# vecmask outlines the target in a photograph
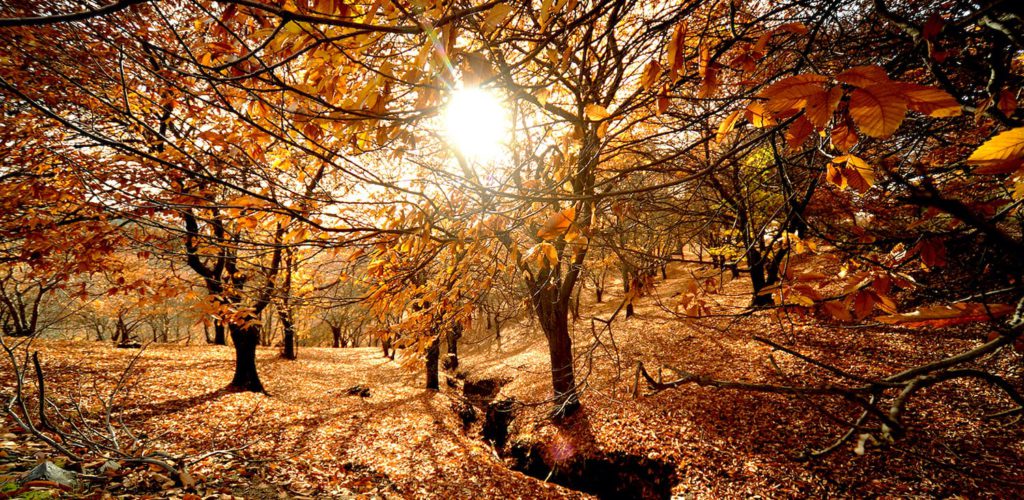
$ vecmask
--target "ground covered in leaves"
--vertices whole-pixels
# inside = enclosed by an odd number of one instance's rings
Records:
[[[855,408],[840,400],[742,392],[688,385],[650,395],[642,382],[634,397],[635,366],[639,360],[669,381],[675,368],[726,379],[783,384],[818,384],[833,381],[829,374],[752,339],[757,334],[841,368],[869,377],[885,374],[975,346],[988,331],[982,326],[937,330],[910,330],[885,325],[845,326],[819,318],[784,315],[774,309],[736,317],[747,297],[743,281],[730,282],[712,300],[717,316],[696,321],[678,319],[671,311],[681,287],[699,269],[678,267],[639,305],[634,318],[617,317],[609,329],[591,317],[609,318],[622,304],[614,295],[602,304],[584,303],[581,318],[573,324],[579,379],[584,385],[582,411],[563,423],[547,419],[549,387],[546,347],[538,327],[525,319],[503,330],[500,349],[492,331],[473,331],[464,338],[460,370],[443,378],[441,392],[421,390],[423,374],[382,357],[378,348],[301,348],[298,362],[279,359],[276,349],[260,349],[259,368],[270,395],[224,392],[232,370],[233,351],[226,347],[153,345],[144,349],[117,408],[125,424],[152,441],[154,449],[200,459],[189,466],[195,488],[171,485],[155,471],[128,465],[69,495],[146,495],[188,498],[226,497],[269,498],[302,497],[469,498],[622,496],[611,482],[638,496],[683,498],[848,496],[1013,497],[1024,483],[1024,428],[1012,418],[984,419],[984,415],[1008,408],[1009,403],[983,386],[960,382],[931,389],[913,401],[908,416],[909,433],[894,444],[856,454],[853,442],[822,459],[799,461],[800,452],[827,446],[846,430],[842,423],[856,418]],[[136,351],[94,342],[36,341],[53,396],[86,402],[110,388]],[[0,484],[45,459],[58,457],[5,420],[0,431]],[[508,401],[514,415],[506,442],[496,450],[494,429],[483,430],[487,401]],[[1019,388],[1021,360],[1015,353],[991,360]],[[484,400],[464,398],[466,382],[495,389]],[[5,365],[3,388],[11,388],[9,367]]]

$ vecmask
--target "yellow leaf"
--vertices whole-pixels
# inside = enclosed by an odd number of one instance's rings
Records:
[[[754,127],[761,128],[773,125],[777,122],[772,115],[767,111],[762,103],[754,101],[748,106],[745,112],[745,117]]]
[[[539,23],[542,31],[544,29],[550,20],[552,4],[552,0],[541,0],[541,3],[539,15]]]
[[[523,255],[523,259],[528,263],[533,265],[538,268],[551,267],[557,265],[558,261],[557,251],[553,245],[546,242],[542,242],[532,247]]]
[[[905,116],[908,106],[907,100],[895,85],[888,84],[876,84],[854,90],[850,96],[849,111],[851,117],[860,131],[869,136],[877,138],[885,138],[891,136],[898,128]]]
[[[875,173],[873,167],[857,156],[851,155],[845,155],[848,173],[847,177],[849,186],[863,193],[868,190],[875,182]]]
[[[606,108],[600,105],[596,104],[587,104],[584,110],[587,118],[592,121],[599,121],[610,117],[610,114]]]
[[[502,3],[492,7],[485,18],[483,30],[486,34],[490,34],[494,29],[504,21],[512,11],[513,7],[510,5]]]
[[[552,215],[538,231],[537,236],[545,240],[549,240],[554,239],[563,234],[569,229],[575,218],[575,207],[570,207]]]
[[[264,206],[266,202],[250,195],[241,195],[226,202],[226,205],[231,207],[254,208]]]
[[[540,245],[542,250],[548,266],[553,267],[558,264],[558,256],[556,248],[552,245],[548,243],[541,243]]]
[[[547,102],[550,97],[550,90],[545,88],[539,90],[534,94],[538,101],[541,106],[545,106]]]
[[[1016,170],[1020,167],[1024,158],[1024,127],[1019,127],[1002,132],[990,139],[983,144],[968,157],[967,163],[981,167],[974,172],[983,173],[1004,173]]]
[[[736,122],[741,115],[741,110],[735,110],[724,120],[723,120],[718,129],[716,136],[716,141],[721,142],[724,138],[735,126]]]
[[[959,102],[952,96],[943,90],[929,86],[902,83],[897,86],[907,100],[910,109],[932,117],[940,118],[958,116],[962,114],[962,109]]]

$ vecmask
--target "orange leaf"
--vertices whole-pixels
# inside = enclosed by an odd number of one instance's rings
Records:
[[[587,104],[584,109],[587,118],[592,121],[599,121],[607,118],[611,116],[607,109],[603,106],[596,104]]]
[[[698,92],[698,98],[704,98],[710,97],[714,94],[718,87],[718,65],[712,64],[707,67],[702,79],[701,86]]]
[[[723,120],[718,129],[716,135],[716,141],[721,142],[724,138],[734,127],[736,122],[741,114],[741,110],[735,110],[724,120]]]
[[[874,306],[874,295],[866,291],[862,291],[857,293],[854,299],[854,315],[856,319],[863,319],[871,312]]]
[[[988,321],[1002,317],[1012,312],[1013,307],[1007,304],[959,303],[949,306],[934,306],[921,308],[907,313],[880,316],[874,319],[887,324],[899,324],[910,327],[943,327],[966,323]]]
[[[843,115],[843,119],[839,120],[834,126],[831,132],[831,143],[836,149],[844,153],[848,153],[858,142],[858,137],[849,118]]]
[[[531,263],[540,268],[552,267],[558,264],[558,256],[556,248],[551,243],[542,242],[530,248],[523,257],[524,260]]]
[[[962,114],[962,109],[959,103],[953,96],[942,90],[934,87],[914,84],[901,83],[897,85],[907,101],[910,109],[932,117],[940,118],[958,116]]]
[[[657,61],[653,60],[645,67],[642,80],[642,85],[645,90],[649,91],[657,80],[662,71],[661,65]]]
[[[805,106],[809,97],[818,94],[822,94],[826,92],[824,84],[827,80],[825,76],[814,74],[802,74],[783,79],[773,84],[758,95],[767,100],[764,105],[769,111],[780,112],[792,109],[799,109]]]
[[[1019,127],[1002,132],[982,144],[968,159],[966,163],[979,166],[975,173],[1003,173],[1013,171],[1020,167],[1024,156],[1024,127]]]
[[[241,195],[226,202],[225,205],[231,207],[254,208],[261,207],[266,205],[265,201],[250,195]]]
[[[670,102],[667,96],[663,94],[663,95],[659,96],[656,103],[656,114],[660,115],[667,111],[670,104]]]
[[[834,87],[828,92],[823,92],[810,95],[806,101],[805,115],[810,122],[814,125],[816,129],[823,129],[831,119],[840,100],[843,93],[842,89],[838,87]]]
[[[908,104],[906,99],[896,86],[888,84],[876,84],[854,90],[850,97],[849,106],[850,115],[860,131],[869,136],[877,138],[885,138],[891,136],[898,128],[905,116]]]
[[[667,62],[670,69],[670,76],[673,83],[677,81],[683,69],[685,62],[684,54],[686,46],[685,42],[686,36],[686,28],[685,21],[678,24],[674,30],[667,51]]]
[[[780,25],[773,30],[774,33],[788,32],[799,35],[808,33],[808,28],[804,23],[800,22],[791,22]]]
[[[834,318],[840,321],[850,321],[853,319],[848,307],[841,302],[835,301],[827,301],[822,304],[824,311]]]
[[[802,145],[814,130],[814,126],[804,115],[796,119],[788,128],[786,132],[786,139],[790,148],[795,149]]]
[[[773,125],[777,122],[772,115],[766,111],[764,105],[760,102],[752,102],[747,108],[744,114],[745,118],[755,127],[760,128]]]
[[[843,190],[846,186],[846,182],[844,178],[840,169],[835,167],[833,164],[829,163],[826,167],[826,181],[839,187]]]
[[[862,193],[867,191],[874,183],[875,179],[874,169],[862,159],[853,155],[843,155],[833,159],[831,163],[837,165],[846,164],[842,169],[842,177],[846,180],[845,184],[857,191]],[[840,187],[845,187],[841,182]]]
[[[1018,107],[1016,99],[1013,93],[1005,89],[1000,92],[997,107],[1006,117],[1012,116]]]
[[[537,236],[545,240],[551,240],[565,233],[573,222],[575,218],[575,207],[570,207],[552,215],[538,231]]]
[[[867,87],[875,84],[891,82],[885,70],[879,66],[875,65],[868,65],[866,66],[858,66],[845,71],[837,75],[836,79],[841,82],[857,87]]]

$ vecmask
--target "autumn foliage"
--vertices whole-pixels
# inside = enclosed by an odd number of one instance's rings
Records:
[[[257,353],[274,346],[301,371],[305,347],[373,347],[436,390],[461,383],[476,368],[459,360],[460,345],[502,345],[503,324],[541,341],[545,391],[533,401],[560,423],[607,398],[640,397],[707,386],[752,393],[844,400],[841,418],[824,406],[821,414],[842,430],[802,458],[893,446],[912,430],[910,400],[941,384],[975,383],[1002,396],[1004,420],[1022,412],[1019,351],[1024,330],[1024,111],[1018,108],[1024,83],[1024,20],[1013,1],[577,1],[114,0],[88,3],[9,1],[0,6],[0,320],[14,371],[35,337],[88,338],[127,348],[148,342],[230,345],[235,363],[224,385],[235,391],[266,392]],[[652,306],[675,330],[650,329],[669,341],[725,319],[762,321],[743,333],[782,374],[774,356],[787,355],[836,378],[827,382],[809,375],[772,379],[670,366],[647,336],[630,334],[642,347],[617,344],[615,331],[657,320],[635,311]],[[920,332],[911,364],[848,366],[795,331],[797,323],[826,331],[862,328]],[[955,353],[931,350],[930,335],[971,336]],[[834,350],[886,350],[841,336]]]

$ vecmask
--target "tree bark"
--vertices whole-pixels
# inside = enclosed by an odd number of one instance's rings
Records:
[[[452,371],[457,369],[459,365],[458,352],[458,341],[462,334],[462,326],[457,323],[446,336],[446,357],[444,363],[444,369],[447,370]]]
[[[631,290],[630,281],[630,274],[627,269],[623,266],[622,273],[622,279],[624,296],[628,297]],[[626,301],[625,313],[625,317],[628,318],[632,317],[634,314],[634,310],[632,298]]]
[[[292,360],[296,359],[296,346],[295,331],[290,309],[286,306],[281,309],[279,316],[283,327],[283,352],[282,356],[286,359]]]
[[[576,393],[572,341],[568,331],[568,296],[560,296],[557,290],[545,287],[531,296],[538,320],[547,339],[555,406],[553,414],[558,417],[568,416],[578,409],[580,404]]]
[[[231,337],[234,344],[236,359],[234,376],[229,387],[236,390],[255,392],[265,392],[257,372],[256,361],[256,349],[259,342],[260,328],[258,323],[241,326],[229,325]]]
[[[341,327],[339,326],[330,325],[331,330],[333,338],[333,348],[338,348],[342,347],[341,344]]]
[[[768,286],[765,274],[765,264],[764,259],[758,250],[751,248],[748,252],[747,257],[753,292],[751,306],[764,306],[772,304],[772,298],[770,294],[761,294],[761,291]]]
[[[214,325],[214,334],[213,345],[221,345],[223,346],[227,344],[225,330],[224,326],[220,320],[215,320]]]
[[[439,339],[435,338],[427,349],[425,366],[426,370],[426,388],[430,390],[439,390],[439,376],[438,372],[439,358]]]
[[[278,310],[283,329],[283,342],[284,346],[283,355],[285,359],[292,360],[296,359],[296,338],[290,296],[291,292],[292,272],[294,265],[294,255],[291,249],[287,249],[285,255],[284,278],[284,282],[281,287],[282,291],[281,303]]]
[[[569,415],[577,409],[579,404],[575,386],[574,363],[571,338],[568,332],[568,323],[566,317],[549,316],[541,320],[542,326],[548,338],[549,354],[551,365],[552,384],[554,392],[555,415]]]

